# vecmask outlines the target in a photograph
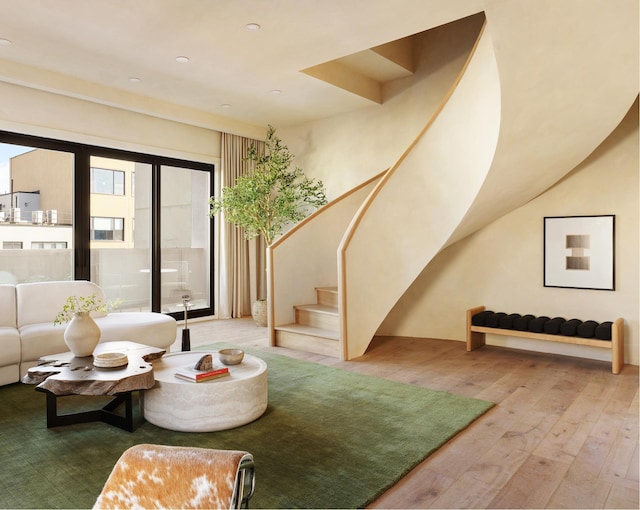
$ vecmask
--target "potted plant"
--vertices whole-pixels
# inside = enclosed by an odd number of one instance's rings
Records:
[[[245,160],[254,163],[248,173],[237,178],[233,186],[223,188],[220,198],[210,197],[210,211],[211,217],[224,210],[226,221],[244,229],[244,235],[247,240],[262,235],[267,246],[271,245],[278,236],[282,234],[287,227],[300,221],[313,211],[327,203],[325,189],[321,180],[307,178],[301,168],[292,165],[294,157],[275,133],[275,128],[268,125],[264,152],[259,151],[255,144],[249,146]]]
[[[64,333],[64,338],[65,342],[73,354],[78,357],[90,356],[99,342],[101,333],[99,328],[91,316],[91,312],[106,312],[106,304],[94,294],[87,296],[69,296],[64,304],[62,310],[55,316],[54,325],[68,323]]]

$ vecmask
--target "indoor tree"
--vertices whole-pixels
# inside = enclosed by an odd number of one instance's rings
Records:
[[[265,150],[260,152],[254,143],[247,150],[246,160],[253,162],[252,167],[247,174],[237,178],[233,186],[223,188],[221,198],[210,197],[210,212],[212,216],[223,210],[226,221],[243,228],[246,239],[262,235],[268,247],[281,234],[287,226],[299,222],[314,210],[327,203],[324,185],[320,180],[308,178],[298,166],[292,166],[294,157],[276,134],[274,128],[269,124],[265,141]]]
[[[302,220],[315,209],[327,203],[323,181],[308,178],[299,167],[292,165],[294,157],[276,135],[273,127],[269,124],[265,141],[264,151],[259,149],[253,144],[249,146],[245,160],[252,163],[247,173],[237,178],[234,185],[223,188],[220,198],[210,197],[210,212],[212,216],[223,210],[226,221],[244,229],[244,233],[246,240],[262,235],[267,246],[271,245],[277,237],[283,233],[286,227]],[[252,305],[252,314],[257,325],[267,326],[266,300],[258,299]]]

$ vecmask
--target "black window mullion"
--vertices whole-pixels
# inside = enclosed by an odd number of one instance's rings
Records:
[[[161,187],[160,170],[161,165],[157,162],[152,163],[152,179],[151,186],[152,190],[151,205],[152,210],[151,243],[151,265],[152,269],[151,274],[151,310],[157,312],[161,311],[161,225],[160,213],[161,211],[160,196]]]
[[[74,279],[79,280],[91,280],[90,241],[91,222],[90,217],[90,153],[86,150],[79,150],[75,151],[74,168],[75,177],[74,180],[73,228],[74,246]]]

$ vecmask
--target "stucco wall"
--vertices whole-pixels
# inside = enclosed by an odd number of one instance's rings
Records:
[[[106,147],[209,163],[218,162],[220,155],[220,133],[200,127],[101,104],[12,84],[0,82],[0,97],[11,98],[0,106],[0,130]]]
[[[603,321],[624,317],[626,324],[626,362],[638,365],[638,329],[639,302],[638,285],[639,206],[638,191],[638,105],[637,101],[621,124],[599,148],[568,176],[544,194],[440,253],[408,290],[377,331],[379,335],[435,338],[465,340],[465,309],[482,304],[496,311],[555,316]],[[552,288],[543,286],[543,217],[548,216],[615,214],[615,257],[616,291],[610,291]],[[488,338],[488,343],[609,360],[611,354],[601,349],[493,336]]]
[[[479,14],[433,29],[421,35],[415,51],[416,70],[414,75],[385,84],[383,104],[303,125],[278,129],[278,133],[296,157],[295,161],[308,175],[321,179],[325,183],[330,201],[392,166],[406,150],[435,111],[463,67],[484,22],[484,16]]]

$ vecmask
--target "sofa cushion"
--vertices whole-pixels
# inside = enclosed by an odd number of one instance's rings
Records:
[[[0,327],[9,327],[16,328],[16,290],[15,285],[7,284],[0,284]]]
[[[99,286],[92,282],[81,280],[61,281],[25,283],[16,285],[17,323],[18,328],[31,324],[48,323],[52,324],[56,316],[62,309],[68,297],[72,295],[79,296],[87,296],[94,294],[106,303],[104,292]],[[101,312],[91,312],[94,318],[107,315]]]
[[[176,340],[177,326],[176,321],[173,317],[159,313],[147,312],[118,312],[94,319],[102,332],[101,342],[118,341],[130,341],[168,350]]]
[[[58,325],[54,326],[53,322],[48,322],[37,324],[30,324],[19,328],[21,342],[22,362],[33,362],[46,355],[56,354],[69,351],[69,349],[64,341],[64,337],[65,325]]]
[[[0,327],[0,367],[14,364],[18,365],[20,363],[21,351],[21,344],[18,330],[12,327]]]

